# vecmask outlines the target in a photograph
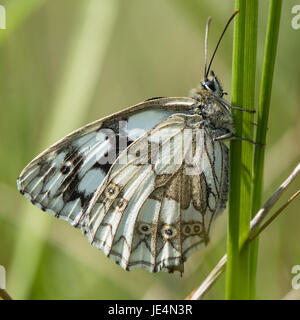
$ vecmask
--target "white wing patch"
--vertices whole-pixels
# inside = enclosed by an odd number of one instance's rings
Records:
[[[95,192],[95,191],[99,186],[99,180],[101,183],[105,177],[105,173],[100,169],[92,169],[86,173],[80,181],[78,187],[79,192],[81,192],[87,195]]]

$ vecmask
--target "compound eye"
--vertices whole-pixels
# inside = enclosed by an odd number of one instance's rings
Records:
[[[214,92],[216,90],[214,81],[209,80],[204,83],[204,84],[206,88]]]

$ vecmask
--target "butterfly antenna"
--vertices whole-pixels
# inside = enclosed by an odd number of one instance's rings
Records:
[[[203,78],[207,79],[208,74],[214,58],[217,50],[222,39],[229,25],[233,19],[239,11],[239,9],[237,9],[232,15],[229,19],[219,39],[215,49],[211,58],[210,61],[207,71],[206,69],[206,65],[205,68],[205,77]]]
[[[204,76],[204,81],[207,81],[207,48],[208,36],[209,26],[211,21],[211,17],[208,17],[206,25],[205,40],[205,59]]]

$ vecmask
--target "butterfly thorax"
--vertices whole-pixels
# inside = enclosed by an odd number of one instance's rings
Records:
[[[202,116],[204,125],[211,130],[212,136],[217,137],[223,135],[227,133],[234,133],[233,119],[231,111],[227,106],[220,101],[218,96],[217,96],[211,91],[209,91],[201,86],[201,87],[192,90],[190,96],[199,102],[194,112]]]

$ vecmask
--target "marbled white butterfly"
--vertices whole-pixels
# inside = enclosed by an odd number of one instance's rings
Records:
[[[222,140],[235,138],[231,111],[232,107],[223,97],[224,93],[218,80],[214,73],[208,78],[210,67],[216,51],[226,29],[237,12],[237,10],[229,20],[221,36],[207,69],[207,39],[209,20],[206,27],[204,80],[200,87],[192,92],[191,97],[167,98],[153,98],[117,113],[96,121],[77,130],[56,143],[42,153],[26,166],[17,180],[18,188],[34,205],[82,230],[92,245],[99,249],[125,269],[144,268],[152,272],[178,270],[183,273],[183,264],[191,253],[207,243],[209,239],[209,232],[213,218],[225,208],[228,194],[228,149]]]

